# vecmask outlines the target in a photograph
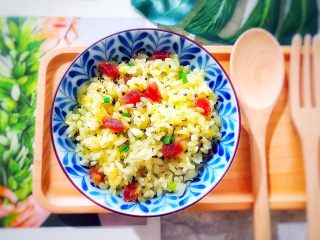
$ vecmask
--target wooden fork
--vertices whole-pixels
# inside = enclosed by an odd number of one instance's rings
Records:
[[[301,141],[304,161],[304,167],[306,182],[307,205],[306,210],[308,226],[308,240],[320,240],[320,193],[319,162],[320,117],[320,34],[312,39],[310,35],[304,36],[304,47],[301,46],[302,40],[300,36],[296,35],[293,40],[291,48],[290,70],[289,91],[290,108],[293,121]]]

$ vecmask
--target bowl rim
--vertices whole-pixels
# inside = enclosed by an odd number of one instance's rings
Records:
[[[94,203],[98,206],[106,210],[126,216],[131,217],[138,217],[140,218],[165,216],[171,214],[179,212],[194,205],[210,193],[222,180],[226,174],[229,170],[232,164],[236,154],[238,150],[241,132],[241,117],[240,106],[237,94],[228,74],[220,63],[211,53],[200,44],[186,36],[182,34],[172,31],[159,28],[134,28],[120,31],[106,36],[98,40],[91,44],[80,53],[76,57],[71,63],[69,67],[65,71],[60,81],[55,90],[53,97],[50,116],[50,132],[51,140],[55,156],[58,162],[60,167],[68,179],[75,188],[85,197],[89,200]],[[100,42],[106,39],[119,34],[131,31],[158,31],[172,34],[188,40],[194,44],[207,53],[210,57],[214,59],[227,78],[227,80],[230,85],[234,95],[236,104],[237,106],[239,123],[238,124],[238,136],[236,141],[235,149],[233,155],[230,160],[230,163],[221,177],[205,194],[197,199],[193,202],[175,210],[164,213],[150,214],[141,215],[126,213],[113,209],[105,205],[102,205],[86,194],[73,182],[71,178],[62,165],[61,160],[57,152],[53,135],[52,120],[55,100],[59,89],[63,80],[68,72],[72,67],[77,60],[87,51],[95,45]]]

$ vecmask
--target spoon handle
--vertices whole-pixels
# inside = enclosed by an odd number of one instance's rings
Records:
[[[253,208],[253,213],[254,239],[261,240],[270,240],[271,238],[270,216],[269,205],[268,189],[267,178],[267,170],[265,148],[265,134],[255,134],[251,133],[250,143],[251,159],[252,184],[254,201]]]

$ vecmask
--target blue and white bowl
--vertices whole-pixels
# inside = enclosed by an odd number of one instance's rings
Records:
[[[184,36],[168,31],[157,29],[134,29],[120,32],[104,38],[95,43],[81,53],[73,62],[64,75],[57,89],[52,106],[51,129],[53,145],[57,159],[63,171],[76,188],[85,196],[98,205],[109,210],[122,214],[143,217],[159,216],[179,211],[197,202],[212,190],[221,180],[229,168],[236,152],[239,140],[240,128],[240,113],[238,101],[232,85],[224,69],[212,55],[200,45]],[[213,147],[213,154],[201,168],[198,176],[186,189],[183,195],[179,197],[173,193],[167,193],[160,197],[155,197],[145,202],[124,202],[123,195],[117,196],[110,194],[108,190],[103,190],[93,184],[90,179],[88,169],[79,164],[80,159],[75,150],[75,144],[67,137],[65,119],[67,113],[77,106],[77,93],[80,86],[96,75],[98,62],[105,60],[114,60],[118,62],[124,61],[129,59],[138,52],[143,50],[150,54],[156,51],[171,51],[178,54],[182,65],[190,65],[191,69],[198,68],[205,70],[205,79],[212,90],[219,95],[217,109],[222,121],[222,138],[219,144]]]

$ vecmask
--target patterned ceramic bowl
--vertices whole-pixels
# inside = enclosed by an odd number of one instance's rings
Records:
[[[135,29],[120,32],[104,38],[88,48],[77,57],[66,72],[59,85],[53,101],[51,125],[52,138],[56,156],[63,171],[76,188],[85,196],[99,206],[115,212],[127,215],[147,217],[163,215],[179,211],[197,202],[212,190],[221,180],[230,166],[238,146],[240,126],[240,115],[238,103],[234,89],[223,68],[211,54],[198,44],[182,35],[158,29]],[[95,75],[97,71],[96,67],[99,61],[112,59],[118,62],[127,60],[141,49],[151,54],[155,51],[171,51],[178,54],[182,65],[189,65],[193,68],[199,68],[205,71],[205,78],[210,88],[218,94],[218,113],[222,120],[222,139],[218,145],[213,146],[213,154],[201,168],[198,176],[186,189],[183,195],[179,197],[173,193],[167,193],[160,197],[155,197],[145,202],[124,202],[123,195],[115,196],[106,191],[92,184],[87,169],[79,164],[79,157],[75,151],[75,143],[68,138],[66,132],[67,126],[64,121],[67,113],[77,106],[77,92],[79,87]]]

